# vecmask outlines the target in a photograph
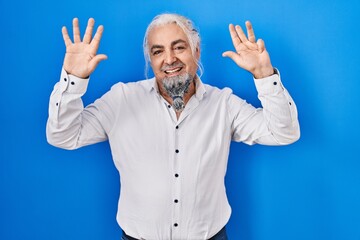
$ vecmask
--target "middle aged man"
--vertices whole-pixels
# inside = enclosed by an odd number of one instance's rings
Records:
[[[230,217],[231,211],[227,198],[224,183],[231,140],[248,144],[283,145],[296,141],[300,135],[295,104],[281,82],[279,74],[273,67],[263,41],[256,39],[250,22],[246,22],[247,37],[240,26],[229,25],[229,30],[236,52],[228,51],[222,55],[231,58],[238,66],[252,73],[263,108],[257,109],[235,95],[227,88],[221,90],[203,83],[198,75],[200,52],[200,37],[192,22],[185,17],[175,14],[162,14],[155,17],[148,27],[144,39],[144,50],[146,61],[150,63],[156,77],[150,79],[126,84],[120,83],[114,85],[109,92],[84,109],[81,97],[86,91],[90,75],[100,61],[106,59],[106,55],[96,54],[104,27],[99,26],[93,38],[94,19],[89,19],[85,34],[81,41],[77,19],[73,19],[73,43],[70,39],[65,26],[63,30],[66,52],[60,80],[55,86],[50,98],[49,115],[47,126],[47,137],[50,144],[67,149],[74,149],[109,139],[114,162],[121,175],[121,189],[117,216],[117,220],[124,232],[123,239],[173,240],[227,239],[225,226]]]

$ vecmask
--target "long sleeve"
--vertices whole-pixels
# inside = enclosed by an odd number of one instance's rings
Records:
[[[50,144],[65,149],[75,149],[87,145],[107,140],[107,136],[106,132],[110,129],[110,121],[107,121],[112,115],[111,107],[107,106],[106,97],[102,99],[97,100],[94,104],[90,104],[88,107],[84,108],[81,98],[85,93],[87,88],[89,79],[81,79],[72,75],[68,75],[64,69],[62,69],[60,81],[55,85],[50,97],[49,108],[49,115],[47,123],[46,132],[47,139]]]
[[[232,139],[235,141],[241,141],[251,145],[256,143],[266,145],[283,145],[290,144],[298,140],[300,136],[300,130],[297,113],[297,109],[295,103],[288,92],[284,87],[281,81],[279,73],[262,79],[254,79],[258,93],[258,97],[262,103],[262,108],[255,108],[243,100],[232,94],[229,96],[229,110],[230,118],[232,121]]]

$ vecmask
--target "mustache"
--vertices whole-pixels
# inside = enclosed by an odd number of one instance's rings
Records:
[[[164,71],[176,68],[183,67],[184,67],[184,64],[180,62],[177,62],[173,63],[169,65],[170,64],[165,64],[165,65],[161,67],[161,71]]]

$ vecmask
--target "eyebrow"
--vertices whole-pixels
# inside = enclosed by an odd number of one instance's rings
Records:
[[[171,46],[173,46],[179,43],[185,43],[186,45],[187,42],[181,39],[180,39],[173,41],[171,44]]]
[[[187,42],[181,39],[180,39],[173,41],[171,44],[171,46],[173,46],[179,43],[183,43],[187,44]],[[158,45],[154,44],[156,45],[151,46],[150,52],[151,50],[151,52],[155,49],[162,49],[165,47],[162,45]]]

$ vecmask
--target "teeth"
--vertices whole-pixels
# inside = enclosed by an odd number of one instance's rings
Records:
[[[181,70],[181,68],[177,68],[172,70],[168,70],[164,71],[167,73],[172,73],[177,72]]]

